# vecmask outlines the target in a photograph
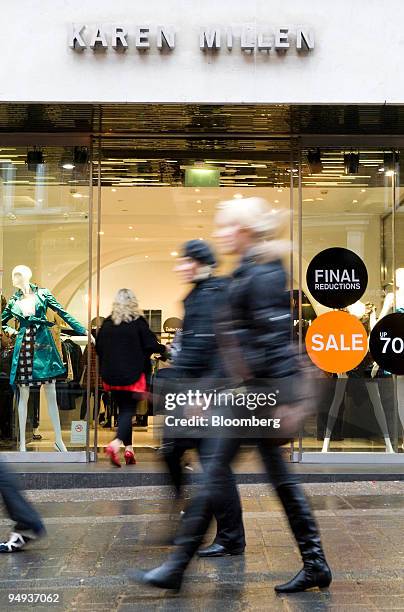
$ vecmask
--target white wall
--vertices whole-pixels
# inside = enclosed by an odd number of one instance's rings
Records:
[[[0,39],[1,74],[0,101],[59,101],[174,102],[363,103],[404,102],[404,72],[402,68],[404,41],[402,34],[404,4],[402,0],[261,0],[252,1],[238,0],[152,0],[142,3],[131,0],[21,0],[14,2],[2,2],[1,18],[2,32]],[[273,52],[242,53],[237,43],[230,53],[225,47],[215,54],[202,52],[199,48],[199,29],[201,25],[233,25],[237,27],[244,23],[275,26],[306,24],[313,27],[315,34],[315,48],[308,56],[300,56],[293,48],[284,57]],[[125,24],[132,33],[134,25],[147,24],[153,28],[161,24],[173,24],[177,33],[177,46],[171,54],[161,54],[154,46],[149,52],[139,53],[133,45],[133,37],[129,36],[130,49],[123,55],[109,48],[106,53],[94,53],[89,48],[80,54],[68,48],[68,28],[72,22],[88,24]]]

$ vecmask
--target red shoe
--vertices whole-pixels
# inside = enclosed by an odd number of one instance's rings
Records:
[[[129,450],[126,450],[124,454],[126,465],[131,465],[136,464],[136,460],[134,452]]]
[[[111,445],[110,445],[105,448],[105,453],[110,459],[111,463],[117,467],[121,467],[120,459],[119,458],[119,453],[115,451]]]

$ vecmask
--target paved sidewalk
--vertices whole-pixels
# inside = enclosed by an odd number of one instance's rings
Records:
[[[404,610],[404,484],[399,482],[379,483],[349,483],[306,485],[321,528],[326,552],[334,574],[334,581],[330,590],[280,597],[273,592],[273,585],[290,577],[300,566],[300,560],[276,497],[263,485],[243,485],[241,489],[247,536],[247,551],[244,556],[192,562],[181,595],[174,596],[142,586],[133,585],[125,578],[128,567],[152,568],[167,556],[170,547],[161,545],[161,538],[174,530],[176,517],[169,514],[171,503],[169,490],[164,487],[139,487],[128,489],[33,491],[29,493],[45,519],[50,537],[32,549],[17,554],[0,556],[0,610],[65,610],[71,612],[85,610],[121,612],[159,610],[203,612],[254,610],[311,611]],[[9,603],[19,594],[57,595],[59,603]],[[8,533],[8,519],[0,518],[1,533]]]

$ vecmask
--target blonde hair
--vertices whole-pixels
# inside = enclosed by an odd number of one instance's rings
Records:
[[[290,251],[291,245],[288,239],[282,238],[282,234],[286,231],[287,225],[287,221],[290,217],[289,212],[283,209],[279,210],[271,207],[265,199],[260,197],[250,197],[223,201],[218,204],[218,209],[215,220],[218,223],[233,225],[237,225],[241,228],[249,230],[255,243],[251,250],[253,254],[263,261],[269,261],[284,256]]]
[[[118,325],[124,322],[129,322],[138,318],[143,314],[140,310],[137,299],[133,292],[129,289],[123,288],[118,291],[113,302],[111,317],[114,324]]]

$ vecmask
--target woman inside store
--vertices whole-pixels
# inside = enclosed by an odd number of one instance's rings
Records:
[[[100,373],[105,391],[110,391],[119,409],[117,436],[110,443],[105,450],[113,465],[121,467],[119,452],[122,443],[125,447],[124,456],[127,465],[135,464],[136,460],[132,444],[132,419],[136,412],[137,403],[142,399],[146,389],[146,374],[150,369],[150,357],[154,353],[164,357],[166,350],[165,346],[159,343],[155,335],[150,329],[139,308],[137,299],[131,290],[123,288],[117,292],[112,308],[112,314],[104,320],[96,339],[96,349],[100,363]]]
[[[242,379],[247,388],[255,389],[260,381],[274,379],[277,385],[284,378],[285,404],[298,405],[289,389],[288,381],[298,373],[299,367],[291,342],[290,298],[287,289],[287,278],[281,258],[286,255],[290,247],[287,241],[281,239],[285,216],[274,210],[262,198],[247,198],[220,203],[215,220],[215,234],[219,249],[225,255],[238,255],[239,262],[232,275],[229,287],[227,320],[226,331],[219,343],[226,339],[227,364],[234,369],[236,362],[241,362]],[[324,555],[317,525],[305,495],[295,475],[289,472],[279,447],[282,441],[262,436],[253,440],[261,456],[269,478],[283,507],[303,560],[303,567],[293,579],[274,588],[279,593],[299,592],[314,587],[327,587],[331,582],[331,572]],[[207,470],[206,484],[191,502],[184,515],[181,529],[176,541],[179,545],[166,562],[143,575],[141,579],[145,583],[162,588],[179,590],[186,568],[199,547],[212,519],[212,508],[226,500],[228,483],[226,477],[228,466],[236,456],[243,440],[238,429],[232,437],[222,436]]]

